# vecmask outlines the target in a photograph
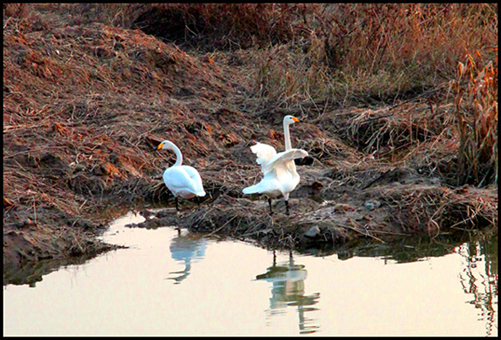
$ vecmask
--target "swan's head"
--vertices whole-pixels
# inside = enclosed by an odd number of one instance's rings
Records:
[[[157,150],[164,149],[169,149],[173,150],[175,147],[175,146],[172,142],[168,140],[165,140],[159,144],[157,148]]]
[[[291,115],[288,115],[284,117],[283,124],[285,125],[289,125],[294,123],[296,122],[300,122],[298,121],[300,120],[295,117]]]

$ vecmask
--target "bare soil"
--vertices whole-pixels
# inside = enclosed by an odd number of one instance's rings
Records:
[[[403,238],[422,236],[429,238],[480,230],[497,234],[497,186],[482,188],[454,185],[456,150],[442,134],[443,120],[428,121],[426,130],[418,124],[411,125],[401,116],[412,110],[417,116],[429,114],[430,106],[418,98],[401,104],[398,111],[383,105],[368,107],[337,107],[324,103],[308,101],[288,106],[260,98],[247,70],[253,59],[244,51],[194,56],[141,31],[110,27],[99,23],[66,25],[61,6],[39,5],[33,17],[4,23],[3,123],[4,211],[4,285],[13,280],[6,278],[6,268],[22,268],[49,259],[86,258],[115,248],[96,239],[110,221],[131,208],[143,212],[148,219],[135,227],[175,226],[247,240],[264,247],[298,249],[351,246],[361,242],[390,243]],[[242,189],[260,179],[260,168],[249,148],[257,141],[272,145],[278,150],[284,149],[282,118],[290,113],[302,121],[291,127],[292,145],[307,150],[310,156],[297,163],[301,181],[290,197],[291,215],[287,216],[283,199],[273,200],[274,215],[268,214],[268,203],[264,197],[242,195]],[[165,139],[173,141],[182,151],[185,164],[195,166],[201,174],[207,195],[198,207],[194,202],[180,200],[182,211],[176,214],[173,197],[162,182],[161,173],[174,162],[174,153],[154,150]],[[437,118],[446,114],[449,103],[437,102],[433,108]],[[425,152],[438,143],[444,144],[443,153],[432,157]],[[159,202],[167,208],[151,213],[151,207]]]

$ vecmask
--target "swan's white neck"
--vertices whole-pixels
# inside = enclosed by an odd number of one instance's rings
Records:
[[[172,145],[171,147],[174,152],[175,152],[176,156],[176,161],[174,165],[172,166],[181,166],[183,161],[183,157],[181,152],[178,147],[173,144]]]
[[[284,132],[285,146],[285,150],[289,150],[292,148],[291,145],[290,133],[289,128],[289,124],[284,123]]]

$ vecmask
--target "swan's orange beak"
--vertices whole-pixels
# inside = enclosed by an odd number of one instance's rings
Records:
[[[157,148],[157,150],[162,149],[162,148],[164,144],[162,142]]]
[[[299,119],[295,118],[297,117],[292,117],[292,120],[296,122],[300,122]]]

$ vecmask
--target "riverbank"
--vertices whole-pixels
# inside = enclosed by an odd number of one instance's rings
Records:
[[[143,227],[170,225],[248,240],[263,246],[301,249],[311,247],[338,246],[362,239],[372,242],[388,242],[395,237],[449,235],[479,230],[497,235],[497,184],[489,178],[490,186],[457,185],[459,137],[451,119],[454,109],[453,100],[441,86],[403,98],[390,106],[383,103],[341,105],[339,101],[302,99],[279,102],[267,99],[255,84],[255,49],[202,54],[188,53],[139,30],[114,27],[97,22],[77,24],[64,5],[34,5],[27,15],[7,18],[4,11],[4,267],[21,266],[48,259],[90,256],[115,248],[96,239],[109,222],[123,212],[118,206],[147,212],[151,204],[160,202],[170,207],[138,226]],[[283,198],[274,201],[275,215],[269,216],[266,199],[242,194],[242,189],[259,179],[260,169],[249,147],[257,141],[272,145],[278,150],[284,149],[282,119],[289,113],[301,120],[291,127],[292,145],[307,151],[310,155],[297,165],[302,180],[290,198],[291,216],[285,215]],[[181,201],[182,213],[173,211],[173,198],[161,180],[162,171],[173,163],[175,155],[168,151],[156,151],[157,144],[166,139],[173,141],[182,151],[185,164],[195,166],[202,176],[207,195],[199,207],[190,202]],[[102,214],[110,208],[117,208],[115,213]]]

